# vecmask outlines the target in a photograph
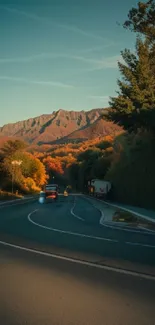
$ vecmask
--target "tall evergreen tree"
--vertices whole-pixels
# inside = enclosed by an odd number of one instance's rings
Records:
[[[138,33],[139,36],[148,41],[150,48],[150,60],[152,60],[152,68],[154,72],[154,76],[155,74],[155,66],[154,62],[155,58],[155,2],[154,0],[150,0],[146,2],[138,2],[138,6],[137,8],[133,8],[129,11],[128,15],[128,19],[124,22],[123,27],[132,31],[133,32]]]
[[[117,92],[119,97],[112,97],[109,103],[111,108],[108,119],[112,120],[125,127],[128,131],[136,130],[139,128],[146,128],[155,131],[155,4],[154,0],[150,0],[146,2],[139,2],[137,8],[132,8],[129,12],[128,17],[123,26],[128,29],[136,33],[137,33],[136,45],[136,49],[135,53],[131,53],[131,51],[126,49],[120,53],[125,63],[118,63],[119,69],[122,76],[121,80],[118,80],[119,91]]]
[[[152,62],[150,59],[150,50],[149,45],[147,40],[143,41],[139,38],[137,38],[136,47],[136,51],[134,55],[131,51],[126,49],[123,51],[121,53],[124,63],[118,63],[119,69],[122,76],[122,80],[118,80],[118,84],[120,89],[118,92],[118,97],[111,97],[110,104],[111,109],[108,116],[108,119],[112,120],[125,127],[128,131],[136,130],[141,127],[147,128],[155,130],[155,78],[154,74],[152,70]]]
[[[144,36],[150,43],[154,43],[155,41],[155,2],[154,0],[150,0],[146,2],[138,2],[138,6],[137,8],[133,8],[129,11],[128,16],[128,18],[123,25],[125,29],[129,29],[134,32],[138,33]]]

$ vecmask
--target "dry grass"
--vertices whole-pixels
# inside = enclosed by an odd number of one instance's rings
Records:
[[[124,222],[129,222],[129,223],[131,222],[138,223],[138,219],[134,214],[121,210],[118,209],[115,213],[113,217],[113,221]]]
[[[9,200],[22,198],[22,195],[18,194],[13,194],[9,192],[5,191],[1,191],[0,189],[0,201],[8,201]]]

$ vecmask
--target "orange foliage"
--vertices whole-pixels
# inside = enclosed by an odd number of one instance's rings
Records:
[[[48,172],[52,170],[60,174],[64,174],[69,167],[73,164],[76,163],[78,155],[83,152],[89,149],[94,150],[96,150],[96,146],[105,141],[111,143],[110,147],[109,147],[104,150],[100,149],[102,151],[103,151],[108,154],[109,153],[113,153],[114,148],[113,147],[114,140],[117,135],[121,133],[122,132],[117,132],[117,134],[100,137],[96,137],[95,139],[88,140],[78,143],[59,144],[52,145],[51,148],[50,152],[46,152],[42,153],[36,152],[34,153],[35,157],[40,159],[45,165]]]
[[[22,183],[23,190],[27,192],[32,191],[36,192],[40,190],[40,187],[36,185],[35,180],[29,177],[27,178],[23,178]]]
[[[61,161],[60,161],[59,157],[53,158],[49,156],[47,156],[47,157],[43,159],[43,163],[44,163],[48,171],[51,170],[52,170],[60,174],[63,174],[64,173]]]
[[[62,157],[62,159],[61,159],[65,168],[67,168],[72,165],[72,164],[76,162],[76,158],[73,156],[72,156],[71,152],[68,156]]]

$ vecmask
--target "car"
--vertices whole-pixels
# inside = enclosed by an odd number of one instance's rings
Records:
[[[45,197],[46,199],[50,199],[51,197],[51,199],[56,201],[58,198],[58,186],[55,184],[48,184],[50,185],[46,185],[45,188]]]

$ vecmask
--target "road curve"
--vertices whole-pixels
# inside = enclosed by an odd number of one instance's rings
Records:
[[[146,278],[136,277],[120,271],[116,272],[102,268],[94,267],[89,263],[73,263],[72,259],[59,259],[54,255],[58,254],[82,259],[87,258],[90,262],[103,264],[107,258],[116,259],[125,259],[135,264],[135,260],[154,267],[155,262],[153,258],[155,251],[155,237],[145,233],[133,234],[106,228],[100,226],[99,221],[101,217],[99,211],[83,198],[71,196],[67,198],[60,197],[58,203],[39,205],[38,201],[23,202],[10,206],[0,207],[0,276],[1,280],[0,295],[0,323],[8,325],[28,324],[40,325],[45,324],[59,324],[64,325],[73,324],[84,325],[82,324],[104,325],[153,324],[155,317],[154,305],[155,301],[155,281]],[[31,250],[19,250],[17,245],[31,248]],[[5,245],[5,242],[15,244],[15,247]],[[140,244],[138,246],[130,245],[131,242]],[[37,254],[32,249],[36,249],[41,253]],[[48,255],[42,253],[43,251],[51,253]]]

